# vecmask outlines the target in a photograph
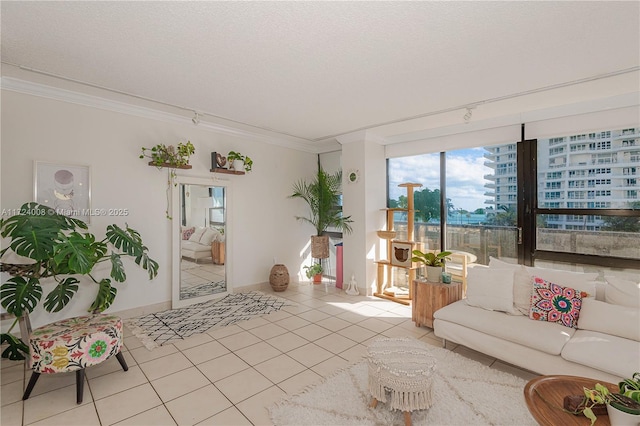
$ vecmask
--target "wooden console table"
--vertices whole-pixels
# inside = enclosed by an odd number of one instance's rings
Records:
[[[433,329],[433,316],[434,312],[441,308],[459,300],[462,298],[462,283],[458,282],[454,282],[450,284],[434,283],[418,280],[413,280],[412,284],[413,288],[412,313],[412,319],[417,327],[424,325]]]
[[[614,392],[619,392],[618,386],[607,382],[575,376],[557,375],[539,376],[529,381],[524,390],[524,395],[527,406],[531,414],[540,425],[547,426],[561,425],[565,426],[578,425],[590,425],[590,420],[583,415],[574,415],[563,411],[563,405],[564,397],[568,395],[583,395],[583,387],[593,388],[597,382],[607,387]],[[601,426],[610,426],[609,417],[605,415],[598,415],[596,425]]]

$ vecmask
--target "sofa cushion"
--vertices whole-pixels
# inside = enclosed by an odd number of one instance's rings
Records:
[[[194,243],[199,243],[200,240],[205,230],[205,228],[201,227],[199,227],[195,229],[195,230],[189,238],[189,241],[196,242]]]
[[[205,252],[210,252],[212,247],[204,245],[197,242],[189,241],[183,241],[181,244],[181,248],[186,251],[190,251],[194,253]]]
[[[483,268],[470,268],[468,274],[468,280],[466,296],[466,300],[467,304],[485,309],[512,313],[514,311],[513,306],[513,269]]]
[[[561,354],[564,359],[570,361],[601,370],[619,377],[631,377],[634,372],[640,371],[640,342],[608,334],[587,330],[577,330],[572,338],[564,347]]]
[[[505,340],[538,350],[553,355],[559,355],[563,347],[575,332],[575,330],[553,323],[533,321],[527,317],[510,315],[501,312],[491,311],[468,305],[463,299],[436,311],[433,318],[450,322]]]
[[[611,276],[606,277],[607,284],[605,288],[605,301],[612,304],[640,308],[640,283],[636,281],[627,280]]]
[[[578,324],[578,328],[593,331],[609,334],[633,340],[640,341],[640,309],[636,308],[612,304],[587,298],[583,300],[583,304],[580,313]]]
[[[204,245],[207,246],[211,246],[212,242],[216,240],[217,235],[217,231],[216,231],[211,228],[206,228],[199,242]]]
[[[534,276],[565,287],[570,287],[579,291],[586,292],[590,297],[595,297],[596,293],[596,285],[595,281],[599,274],[597,273],[588,273],[574,272],[551,269],[535,267],[525,267],[530,276]]]
[[[533,288],[529,318],[534,320],[558,323],[567,327],[576,328],[582,304],[582,298],[587,293],[582,293],[578,290],[572,288],[559,285],[534,276],[533,283]]]

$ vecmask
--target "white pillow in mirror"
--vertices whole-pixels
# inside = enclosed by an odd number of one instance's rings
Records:
[[[212,243],[216,238],[217,232],[210,228],[206,228],[200,240],[200,244],[207,245],[205,246],[210,246]]]
[[[202,236],[205,231],[205,228],[201,227],[197,227],[199,228],[196,228],[193,234],[189,237],[189,241],[196,242],[200,242],[200,240]]]

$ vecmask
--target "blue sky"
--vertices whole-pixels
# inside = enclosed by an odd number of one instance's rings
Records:
[[[492,170],[484,165],[485,160],[483,156],[486,151],[482,148],[475,148],[447,152],[447,197],[451,199],[454,207],[472,211],[478,208],[486,208],[485,200],[489,198],[484,195],[486,189],[484,175],[492,173]],[[412,182],[424,184],[422,188],[415,188],[416,191],[426,188],[433,190],[440,187],[439,178],[439,153],[390,159],[389,164],[390,198],[396,199],[401,195],[406,195],[406,189],[396,186],[401,183]]]

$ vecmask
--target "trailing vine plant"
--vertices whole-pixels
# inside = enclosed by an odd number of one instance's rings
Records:
[[[172,145],[158,144],[150,148],[142,147],[142,152],[139,158],[147,158],[151,159],[150,164],[154,165],[159,169],[164,168],[168,168],[166,199],[167,203],[165,213],[167,219],[171,220],[173,218],[169,215],[170,195],[171,184],[176,185],[175,181],[176,175],[175,169],[189,165],[190,156],[195,153],[195,146],[189,141],[186,143],[178,143],[177,148]]]

